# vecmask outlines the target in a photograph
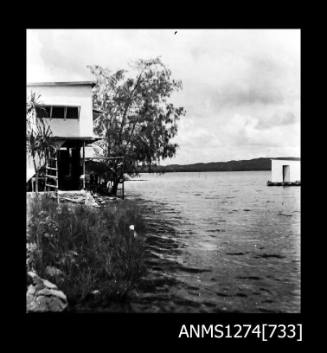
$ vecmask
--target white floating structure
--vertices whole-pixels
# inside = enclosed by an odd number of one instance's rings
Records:
[[[271,159],[271,179],[267,183],[268,186],[284,186],[301,185],[301,163],[300,158],[293,158],[291,159]]]

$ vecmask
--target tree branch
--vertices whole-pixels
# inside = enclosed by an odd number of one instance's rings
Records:
[[[120,145],[122,141],[122,133],[125,122],[126,116],[129,108],[131,104],[133,95],[136,89],[140,82],[142,74],[143,74],[144,70],[145,69],[143,69],[138,77],[137,81],[132,91],[128,101],[125,107],[125,108],[122,119],[120,131],[119,136],[119,141]]]

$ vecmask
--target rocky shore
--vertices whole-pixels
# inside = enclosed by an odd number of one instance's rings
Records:
[[[59,290],[57,286],[51,282],[38,276],[35,272],[29,271],[27,274],[27,283],[28,285],[26,295],[26,312],[60,312],[64,311],[68,307],[68,303],[66,295],[60,290]]]

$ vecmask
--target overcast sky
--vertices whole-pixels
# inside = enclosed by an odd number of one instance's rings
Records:
[[[174,139],[180,146],[175,158],[162,163],[188,163],[247,159],[259,157],[300,156],[300,30],[186,30],[180,29],[175,36],[175,30],[27,30],[27,82],[49,81],[92,80],[93,78],[86,66],[96,64],[106,67],[113,71],[123,68],[128,68],[128,63],[139,58],[150,58],[161,56],[163,61],[172,71],[174,78],[182,80],[184,89],[172,97],[174,103],[185,107],[187,114],[180,120],[178,136]]]

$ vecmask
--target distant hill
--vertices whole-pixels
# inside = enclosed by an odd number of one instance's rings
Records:
[[[173,164],[165,166],[161,166],[153,167],[152,172],[189,172],[212,171],[262,171],[271,169],[271,158],[256,158],[256,159],[232,161],[224,162],[220,162],[198,163],[182,165],[177,164]],[[296,157],[275,157],[272,159],[279,159],[300,160]],[[145,172],[147,171],[141,168],[140,172]]]

